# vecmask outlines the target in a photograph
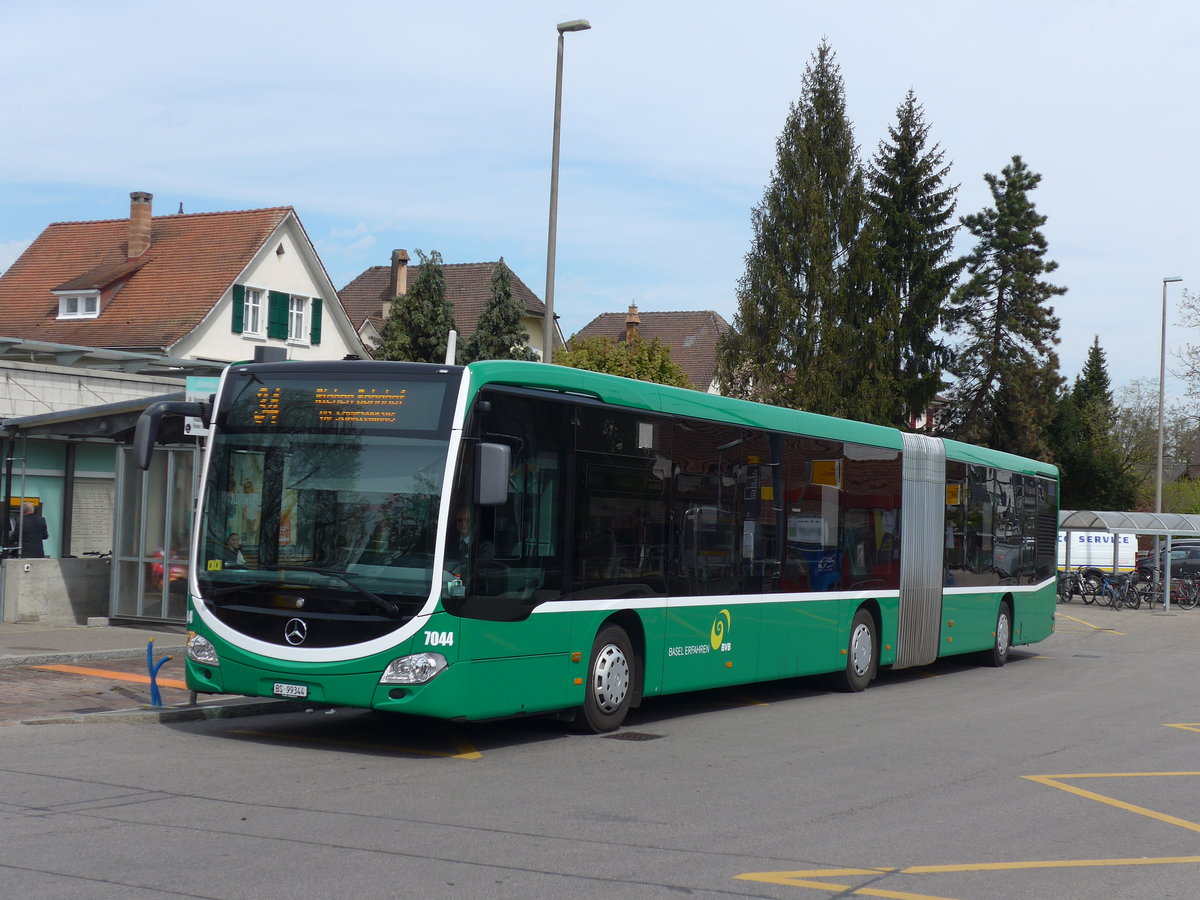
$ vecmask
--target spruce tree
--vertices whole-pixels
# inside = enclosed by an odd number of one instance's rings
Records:
[[[397,297],[393,302],[373,354],[377,359],[420,362],[445,363],[449,332],[456,329],[453,317],[452,304],[447,300],[442,257],[438,251],[432,251],[427,257],[419,248],[416,252],[421,261],[420,270],[406,293]]]
[[[950,168],[939,145],[928,146],[929,128],[923,117],[923,110],[911,89],[896,112],[896,123],[889,128],[889,141],[881,141],[870,168],[868,196],[872,211],[875,246],[874,264],[878,279],[873,288],[879,295],[877,305],[882,320],[890,385],[884,395],[892,401],[885,420],[900,427],[925,414],[943,385],[943,369],[948,361],[947,348],[938,335],[941,314],[964,262],[951,256],[958,225],[953,222],[957,187],[943,184]]]
[[[513,297],[511,273],[502,257],[493,269],[490,288],[490,296],[480,315],[476,330],[465,343],[460,358],[464,364],[476,361],[492,359],[534,360],[537,356],[529,346],[529,333],[521,321],[524,311],[520,303]]]
[[[985,174],[995,205],[961,220],[978,242],[965,260],[967,280],[954,291],[945,321],[952,334],[960,336],[951,370],[957,380],[942,419],[942,429],[955,438],[1031,456],[1047,456],[1046,431],[1053,417],[1061,378],[1054,346],[1058,343],[1059,321],[1046,301],[1067,291],[1041,278],[1056,269],[1058,264],[1045,258],[1048,243],[1040,230],[1047,217],[1038,213],[1028,195],[1042,178],[1027,167],[1019,155],[999,175]]]
[[[718,378],[727,393],[829,414],[853,416],[860,413],[848,388],[858,397],[870,396],[863,373],[878,373],[878,347],[861,326],[874,318],[858,296],[850,303],[851,289],[868,283],[867,258],[861,251],[860,240],[865,209],[863,176],[851,124],[846,115],[843,80],[832,49],[823,40],[811,58],[803,77],[801,96],[793,105],[777,143],[777,162],[763,198],[752,214],[754,238],[738,288],[739,307],[732,330],[723,337],[718,352]]]
[[[1060,465],[1062,486],[1061,506],[1072,509],[1121,510],[1131,509],[1136,501],[1137,479],[1127,462],[1125,450],[1119,446],[1116,435],[1118,411],[1115,404],[1103,351],[1096,336],[1083,367],[1071,390],[1063,393],[1051,432],[1054,460]]]

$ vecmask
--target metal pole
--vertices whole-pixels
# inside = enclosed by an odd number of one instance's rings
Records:
[[[552,149],[546,280],[545,297],[545,313],[543,343],[543,362],[552,363],[554,346],[554,297],[558,192],[560,144],[562,80],[565,33],[560,31],[558,36],[556,78]]]
[[[1162,306],[1159,385],[1157,415],[1157,446],[1156,457],[1155,502],[1154,511],[1161,514],[1162,506],[1164,432],[1165,372],[1166,336],[1166,306],[1167,284],[1168,279],[1164,278],[1162,285]]]
[[[575,20],[561,23],[557,26],[558,34],[552,152],[545,298],[545,312],[542,362],[552,363],[555,343],[554,298],[558,193],[564,41],[566,32],[588,30],[592,26],[585,20]]]
[[[1164,439],[1165,371],[1166,337],[1167,284],[1183,280],[1180,276],[1168,276],[1162,278],[1162,306],[1158,405],[1157,416],[1157,442],[1155,488],[1155,514],[1162,514],[1162,505]],[[1170,567],[1168,558],[1164,567],[1163,599],[1164,611],[1169,610]],[[1155,548],[1159,561],[1163,561],[1162,555],[1158,555],[1159,539],[1156,535]],[[1169,556],[1171,541],[1171,535],[1167,534],[1167,552]]]

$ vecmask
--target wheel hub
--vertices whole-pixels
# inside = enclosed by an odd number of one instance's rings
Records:
[[[593,675],[593,690],[597,705],[603,713],[610,714],[619,709],[629,691],[630,671],[629,662],[619,647],[609,643],[597,655]]]
[[[864,624],[860,624],[853,632],[850,645],[851,663],[856,674],[860,677],[866,675],[870,670],[874,655],[870,629]]]

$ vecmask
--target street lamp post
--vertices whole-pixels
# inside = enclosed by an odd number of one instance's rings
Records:
[[[1167,284],[1182,281],[1182,276],[1167,276],[1162,278],[1162,312],[1160,358],[1159,389],[1157,419],[1157,454],[1155,488],[1155,513],[1162,513],[1163,460],[1164,452],[1164,416],[1165,382],[1166,332],[1167,293]]]
[[[554,316],[554,292],[560,138],[563,61],[565,33],[591,29],[589,21],[580,19],[557,24],[558,37],[551,173],[545,301],[545,314],[543,344],[543,362],[551,363],[553,358],[555,329]]]

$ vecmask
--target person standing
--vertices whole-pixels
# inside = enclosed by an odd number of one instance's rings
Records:
[[[49,537],[46,521],[37,511],[35,506],[32,502],[26,501],[22,505],[22,517],[20,525],[21,557],[26,558],[45,558],[44,542]]]

